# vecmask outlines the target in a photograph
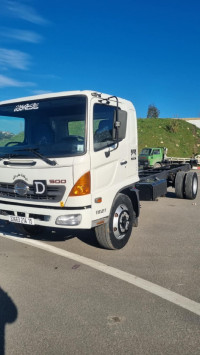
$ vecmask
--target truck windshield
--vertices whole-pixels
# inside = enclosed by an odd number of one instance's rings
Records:
[[[152,149],[146,148],[142,150],[140,154],[140,155],[144,155],[148,156],[152,154],[151,153]]]
[[[54,98],[9,104],[0,105],[0,157],[13,157],[17,156],[24,157],[36,157],[32,150],[35,149],[45,157],[56,157],[81,155],[85,153],[85,131],[86,109],[86,97],[82,95],[74,95],[62,98]]]

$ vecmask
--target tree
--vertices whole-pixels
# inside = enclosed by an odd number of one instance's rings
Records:
[[[160,112],[156,106],[154,105],[149,105],[148,107],[147,118],[158,118],[160,113]]]

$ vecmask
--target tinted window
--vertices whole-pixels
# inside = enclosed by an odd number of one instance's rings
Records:
[[[146,155],[149,156],[150,155],[152,150],[147,148],[144,148],[140,154],[142,155]]]
[[[85,153],[85,130],[86,108],[86,97],[81,95],[62,98],[54,98],[46,100],[40,100],[16,103],[11,105],[4,105],[0,106],[0,154],[11,153],[20,148],[21,156],[32,154],[25,149],[23,153],[23,148],[31,147],[36,148],[45,156],[64,156],[79,155]]]
[[[99,104],[95,104],[94,106],[93,117],[93,123],[94,145],[94,151],[97,151],[103,149],[108,146],[112,145],[114,142],[112,136],[113,123],[114,113],[115,107],[106,105]]]

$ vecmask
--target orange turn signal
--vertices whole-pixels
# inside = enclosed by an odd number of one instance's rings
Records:
[[[102,198],[100,197],[96,198],[95,199],[95,203],[101,203],[102,202]]]
[[[87,172],[79,178],[79,179],[75,184],[71,190],[69,195],[70,197],[75,196],[81,196],[85,195],[90,194],[91,189],[91,185],[90,172]]]

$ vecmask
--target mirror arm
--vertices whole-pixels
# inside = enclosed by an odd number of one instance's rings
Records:
[[[115,126],[116,130],[116,141],[117,145],[113,150],[119,149],[118,148],[119,144],[118,133],[118,129],[119,125],[118,121],[119,123],[118,116],[119,104],[118,97],[116,96],[110,96],[108,99],[108,100],[112,98],[115,98],[116,100],[117,105],[116,114],[116,120],[115,124],[116,122],[116,128]]]

